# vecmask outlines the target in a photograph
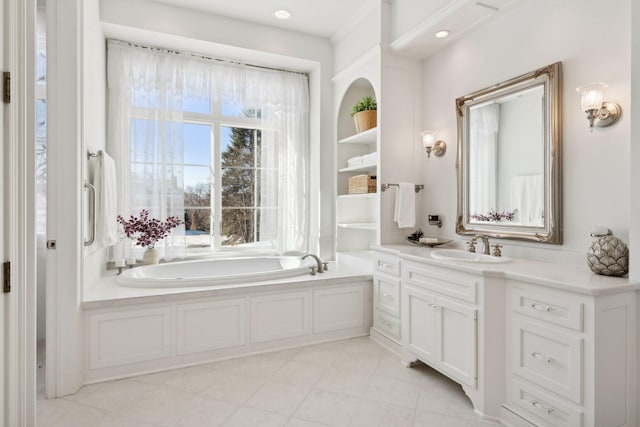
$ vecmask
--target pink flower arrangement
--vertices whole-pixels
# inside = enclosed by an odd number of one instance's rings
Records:
[[[131,215],[129,220],[125,220],[121,215],[117,215],[117,222],[123,226],[126,237],[130,238],[136,241],[135,245],[143,247],[153,248],[158,241],[166,237],[170,234],[171,230],[184,222],[173,215],[169,217],[163,222],[155,218],[149,218],[149,211],[145,209],[141,209],[139,217]]]

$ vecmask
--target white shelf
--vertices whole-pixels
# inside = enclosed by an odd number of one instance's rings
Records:
[[[348,172],[369,171],[375,171],[377,167],[377,164],[373,164],[361,165],[348,167],[339,169],[339,172]]]
[[[342,228],[353,229],[369,231],[376,231],[376,224],[374,223],[340,223],[339,222],[338,227]]]
[[[363,193],[361,194],[348,194],[338,195],[338,198],[343,199],[364,199],[364,198],[368,199],[372,199],[376,197],[378,193]]]
[[[337,142],[340,144],[371,144],[377,142],[377,127],[356,134],[340,140]]]

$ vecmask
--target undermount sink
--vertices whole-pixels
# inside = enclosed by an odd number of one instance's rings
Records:
[[[512,259],[507,257],[499,257],[454,249],[439,249],[441,250],[436,250],[431,253],[431,257],[435,259],[453,261],[473,263],[506,263],[512,261]]]

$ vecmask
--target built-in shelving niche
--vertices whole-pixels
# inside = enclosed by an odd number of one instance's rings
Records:
[[[363,163],[349,165],[349,159],[373,153],[377,153],[379,136],[378,127],[357,134],[353,120],[350,115],[352,107],[365,96],[371,96],[377,100],[373,86],[368,80],[361,78],[354,81],[349,87],[342,98],[337,119],[337,158],[336,245],[337,259],[344,262],[365,264],[372,263],[372,253],[368,248],[378,242],[379,214],[379,198],[378,193],[359,194],[348,194],[348,178],[358,175],[367,174],[371,176],[378,176],[378,155],[372,155]]]

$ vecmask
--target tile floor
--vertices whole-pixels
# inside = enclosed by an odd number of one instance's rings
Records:
[[[59,427],[208,426],[273,426],[306,427],[320,426],[415,427],[487,427],[496,425],[479,420],[460,386],[426,366],[419,365],[409,369],[402,366],[398,357],[367,337],[362,337],[258,355],[82,387],[76,394],[48,401],[40,396],[37,402],[37,425],[41,427]]]

